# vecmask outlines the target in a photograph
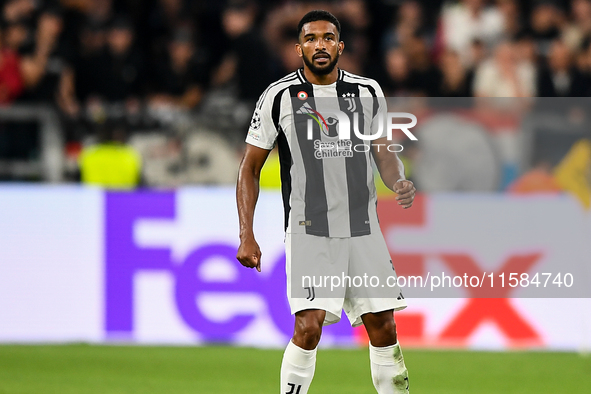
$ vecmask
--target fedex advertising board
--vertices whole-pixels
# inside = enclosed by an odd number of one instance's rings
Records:
[[[255,234],[263,252],[261,273],[240,266],[235,257],[239,237],[233,188],[183,188],[173,191],[107,192],[96,189],[74,187],[3,186],[0,193],[0,342],[67,342],[72,341],[194,344],[213,343],[283,347],[294,329],[286,300],[283,218],[280,194],[262,192],[255,217]],[[589,269],[591,218],[575,201],[565,196],[515,197],[500,195],[433,195],[420,197],[412,209],[404,211],[387,199],[378,203],[381,225],[399,276],[426,278],[436,272],[467,273],[500,283],[502,274],[507,282],[496,298],[487,298],[483,287],[452,287],[444,297],[409,296],[411,289],[407,291],[408,309],[395,314],[401,341],[409,346],[446,346],[491,349],[526,347],[583,351],[591,346],[591,303],[588,297],[568,298],[558,291],[564,287],[564,275],[568,270],[576,284],[587,279],[583,268]],[[325,328],[321,346],[354,346],[366,342],[363,328],[352,329],[345,318],[340,323]],[[552,283],[561,269],[561,283],[529,295],[527,288],[509,286],[510,271],[532,275],[552,271]]]

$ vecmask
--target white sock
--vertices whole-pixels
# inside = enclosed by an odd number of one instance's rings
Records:
[[[379,394],[394,394],[409,393],[408,387],[409,385],[408,376],[408,372],[405,366],[403,356],[400,347],[398,343],[385,347],[375,347],[370,344],[370,358],[372,379],[374,386]]]
[[[280,394],[307,394],[314,375],[317,349],[311,350],[305,350],[296,346],[291,340],[285,350],[281,367],[281,376],[280,381],[281,389]]]

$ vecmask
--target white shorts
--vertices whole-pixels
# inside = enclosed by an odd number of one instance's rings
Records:
[[[396,282],[396,275],[389,252],[382,234],[378,231],[369,235],[346,238],[334,238],[292,233],[286,233],[286,257],[287,293],[292,315],[301,310],[315,309],[326,310],[324,325],[336,323],[340,320],[343,309],[353,327],[362,325],[361,315],[368,313],[375,313],[388,310],[403,310],[407,305]]]

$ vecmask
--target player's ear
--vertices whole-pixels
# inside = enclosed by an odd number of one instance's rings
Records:
[[[340,41],[338,45],[338,52],[340,56],[343,52],[344,48],[345,45],[343,41]]]
[[[303,54],[301,46],[299,43],[296,43],[295,46],[295,50],[299,57],[302,58],[303,56]]]

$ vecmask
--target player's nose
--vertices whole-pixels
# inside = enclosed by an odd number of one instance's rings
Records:
[[[314,48],[318,51],[323,50],[326,48],[325,41],[323,38],[321,38],[316,41],[316,48]]]

